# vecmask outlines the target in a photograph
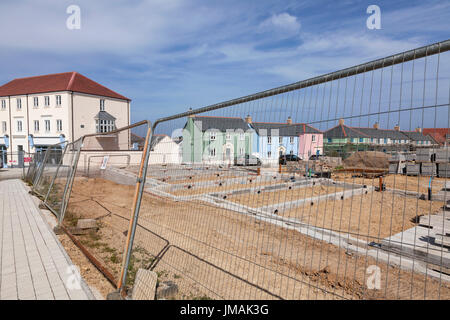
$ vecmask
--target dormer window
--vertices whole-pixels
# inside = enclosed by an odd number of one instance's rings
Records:
[[[111,115],[105,111],[101,111],[96,115],[95,119],[96,123],[96,132],[99,133],[105,133],[113,131],[116,129],[115,122],[116,118]]]
[[[105,101],[104,99],[100,99],[100,111],[105,111]]]
[[[96,120],[96,127],[97,133],[106,133],[115,130],[115,121],[111,120]]]

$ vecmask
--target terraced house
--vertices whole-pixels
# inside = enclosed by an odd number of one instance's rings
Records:
[[[323,155],[323,133],[317,129],[307,124],[301,123],[293,123],[290,116],[285,123],[251,122],[251,118],[247,116],[247,120],[255,131],[254,134],[252,150],[254,154],[267,163],[278,163],[279,157],[287,154],[296,155],[302,159],[308,159],[312,155]]]
[[[72,142],[86,134],[97,133],[105,133],[130,124],[130,99],[119,94],[76,72],[62,73],[15,79],[0,87],[0,121],[1,125],[0,140],[0,151],[4,164],[22,166],[24,161],[23,153],[33,153],[40,150],[45,150],[50,146],[65,141]],[[115,149],[118,145],[127,147],[131,137],[126,134],[110,135],[94,142],[103,149]]]
[[[232,117],[195,116],[189,116],[183,130],[182,155],[183,163],[200,163],[223,164],[234,164],[238,157],[251,154],[252,138],[253,129],[242,118]]]
[[[324,135],[325,141],[325,147],[338,147],[346,144],[350,144],[363,146],[370,147],[383,151],[387,151],[392,149],[408,151],[407,150],[410,146],[419,147],[430,147],[435,144],[433,139],[429,136],[423,134],[420,128],[418,128],[414,131],[402,131],[399,126],[395,126],[394,129],[381,129],[376,122],[372,128],[366,127],[352,127],[345,125],[344,120],[340,118],[338,125],[326,131]]]

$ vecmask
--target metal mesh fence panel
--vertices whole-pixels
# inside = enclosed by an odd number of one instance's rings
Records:
[[[45,199],[48,192],[51,186],[56,173],[62,161],[63,155],[66,151],[66,142],[49,146],[45,153],[38,153],[38,157],[40,162],[37,166],[33,180],[33,192]]]
[[[82,138],[82,144],[79,152],[70,157],[76,162],[76,170],[69,179],[61,170],[57,173],[63,175],[63,180],[71,179],[65,192],[67,206],[61,219],[62,224],[95,259],[97,265],[114,285],[118,285],[124,257],[123,256],[127,244],[130,221],[133,216],[137,195],[136,189],[139,179],[139,169],[142,161],[145,142],[149,127],[146,121],[115,131],[89,135]]]
[[[449,40],[436,44],[308,80],[157,121],[153,134],[145,187],[128,268],[127,287],[133,287],[134,277],[139,267],[157,272],[159,283],[172,282],[178,286],[177,299],[450,299],[450,239],[447,173],[450,161],[447,145],[449,135],[450,67]]]
[[[53,172],[48,176],[50,177],[48,186],[45,190],[45,199],[44,201],[47,206],[57,217],[60,222],[63,218],[63,215],[68,199],[72,177],[75,172],[82,142],[82,139],[79,139],[71,143],[66,143],[63,151],[59,156],[55,156],[56,160],[58,160],[55,166],[52,166],[52,170],[46,170]],[[48,154],[52,156],[52,151]]]

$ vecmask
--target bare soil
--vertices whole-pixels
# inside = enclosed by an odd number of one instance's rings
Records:
[[[376,241],[380,239],[385,238],[415,226],[419,216],[439,212],[443,205],[443,202],[428,201],[415,198],[396,195],[388,191],[383,192],[371,192],[361,195],[356,195],[351,198],[343,200],[327,200],[312,204],[310,203],[279,213],[281,216],[295,218],[313,225],[345,233],[350,233],[360,238],[364,238],[369,241]]]
[[[382,179],[387,188],[417,192],[427,195],[430,177],[418,176],[394,175],[387,175]],[[374,178],[352,177],[352,174],[346,173],[340,173],[336,174],[333,174],[332,178],[337,181],[344,181],[350,183],[363,184],[361,185],[379,186],[379,178]],[[432,181],[432,187],[433,193],[439,192],[443,187],[446,181],[450,181],[450,179],[440,178],[434,177]]]
[[[269,191],[261,192],[260,194],[256,193],[251,193],[232,196],[226,199],[233,202],[244,205],[256,208],[273,204],[286,202],[328,194],[336,193],[345,190],[341,187],[318,185],[320,186],[312,186],[292,189],[288,189],[275,191]]]
[[[253,217],[219,208],[203,202],[173,201],[147,193],[143,194],[139,224],[136,234],[131,275],[140,267],[149,267],[153,261],[160,280],[170,279],[179,285],[180,291],[176,298],[195,299],[223,298],[228,299],[338,299],[342,298],[353,299],[430,299],[435,298],[450,299],[450,289],[448,284],[422,275],[388,266],[374,259],[349,253],[333,245],[307,237],[293,230],[287,230],[270,223],[263,222]],[[118,270],[107,261],[108,255],[99,248],[96,252],[95,242],[107,243],[101,248],[115,248],[119,252],[118,243],[124,242],[117,236],[124,228],[131,211],[128,196],[134,188],[99,179],[75,182],[74,189],[79,201],[73,195],[69,206],[73,215],[90,215],[100,220],[105,208],[118,218],[105,222],[99,231],[100,239],[94,241],[93,250],[114,270]],[[381,290],[370,290],[366,286],[366,267],[377,264],[381,271]]]

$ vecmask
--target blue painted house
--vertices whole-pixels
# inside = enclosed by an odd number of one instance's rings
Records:
[[[260,158],[265,164],[277,164],[279,159],[280,155],[289,154],[297,155],[302,159],[307,159],[314,154],[323,154],[323,133],[317,129],[307,124],[301,123],[293,123],[291,118],[289,117],[286,123],[278,123],[252,122],[249,116],[245,119],[254,130],[252,142],[252,154]]]

